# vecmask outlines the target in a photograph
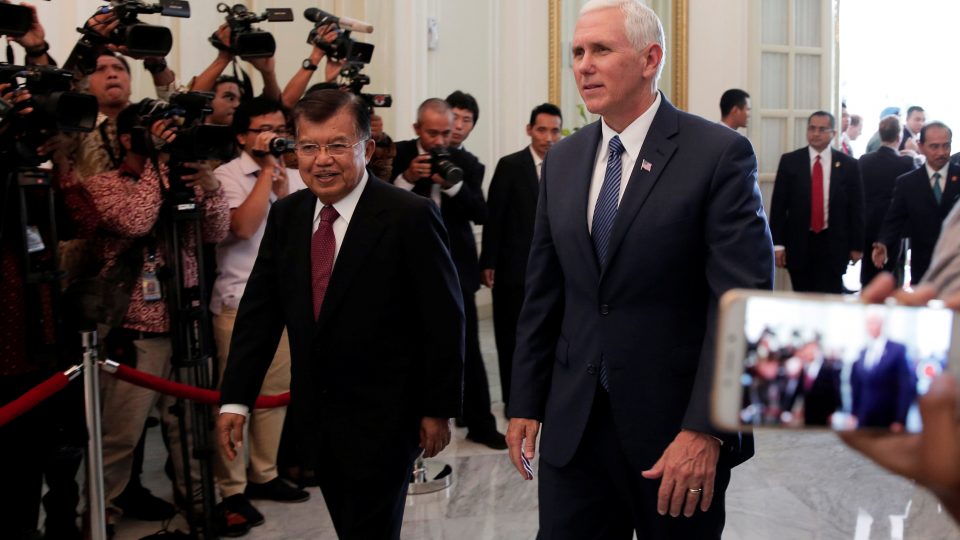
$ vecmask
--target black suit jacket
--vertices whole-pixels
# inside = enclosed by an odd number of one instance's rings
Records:
[[[533,236],[539,184],[531,149],[527,147],[517,152],[503,157],[498,163],[488,191],[489,216],[483,230],[482,249],[479,266],[484,269],[495,269],[495,283],[512,287],[523,286],[527,261]]]
[[[318,321],[314,320],[311,290],[311,239],[316,196],[306,189],[278,201],[271,209],[258,256],[240,304],[223,381],[221,402],[253,406],[285,326],[291,348],[291,394],[290,413],[310,450],[320,444],[343,460],[332,467],[378,459],[378,453],[417,441],[421,417],[455,418],[460,412],[464,345],[464,318],[462,296],[446,244],[446,235],[434,204],[370,176],[361,195],[336,260]]]
[[[913,170],[915,166],[913,158],[906,156],[902,156],[896,151],[889,147],[881,146],[877,151],[865,154],[859,159],[859,166],[863,185],[865,204],[865,247],[870,247],[878,238],[883,221],[892,199],[896,178]]]
[[[809,240],[811,205],[811,172],[809,150],[806,146],[782,156],[779,164],[774,186],[770,210],[770,223],[774,244],[784,246],[788,268],[795,267],[801,262],[809,261]],[[829,212],[827,227],[830,232],[829,260],[816,262],[829,265],[837,272],[843,273],[850,258],[850,251],[862,251],[864,238],[864,202],[860,173],[857,160],[831,148],[831,162],[823,165],[831,167],[828,202]]]
[[[597,121],[555,144],[544,161],[534,235],[528,266],[525,296],[518,327],[509,417],[542,419],[541,458],[558,467],[566,465],[578,449],[598,386],[598,367],[601,356],[608,367],[611,409],[621,447],[637,471],[651,467],[682,428],[715,434],[723,440],[721,465],[732,466],[753,454],[752,438],[717,432],[709,422],[718,297],[732,287],[770,289],[773,282],[773,249],[756,180],[757,162],[749,141],[729,128],[677,110],[664,97],[641,148],[613,224],[605,266],[599,265],[587,226],[587,204],[602,129]]]
[[[478,259],[476,241],[471,222],[482,226],[487,216],[487,208],[482,191],[484,167],[475,156],[463,150],[451,149],[452,160],[464,170],[463,188],[453,197],[441,193],[440,211],[450,239],[450,251],[457,269],[461,286],[465,292],[475,292],[480,287]],[[416,139],[396,142],[397,153],[393,161],[393,169],[389,181],[392,182],[409,167],[411,161],[418,155]],[[432,183],[429,179],[421,179],[415,185],[417,190],[427,194]]]
[[[926,166],[921,167],[897,178],[891,202],[879,236],[881,242],[890,247],[902,238],[909,237],[911,241],[911,278],[913,283],[918,283],[928,268],[936,242],[939,237],[943,221],[960,197],[960,165],[951,163],[946,178],[941,180],[943,187],[941,200],[938,206],[935,199]]]

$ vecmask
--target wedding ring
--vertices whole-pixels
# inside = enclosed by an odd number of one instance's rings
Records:
[[[692,494],[699,494],[703,491],[702,488],[688,488],[688,492]]]

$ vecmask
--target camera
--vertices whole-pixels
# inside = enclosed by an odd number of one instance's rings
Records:
[[[150,127],[158,120],[174,118],[177,120],[176,137],[172,142],[155,147],[156,151],[170,154],[171,169],[175,163],[211,160],[226,161],[233,158],[234,150],[234,139],[232,129],[228,126],[202,124],[203,120],[212,110],[210,103],[214,94],[207,92],[183,92],[173,94],[168,101],[146,98],[139,103],[139,126],[134,130],[137,135],[133,138],[134,150],[145,155],[152,155],[151,146]]]
[[[215,33],[208,39],[218,50],[225,50],[244,59],[272,57],[277,47],[274,39],[271,33],[252,27],[254,23],[262,21],[275,22],[289,22],[294,20],[292,10],[288,8],[268,8],[260,15],[249,11],[247,7],[242,4],[236,4],[231,7],[224,3],[218,3],[217,11],[226,14],[226,21],[230,29],[230,44],[223,43]]]
[[[28,32],[32,25],[33,17],[32,12],[28,7],[19,5],[0,3],[0,35],[5,35],[13,37],[18,37],[22,36]]]
[[[111,0],[110,5],[100,9],[97,14],[113,12],[120,24],[105,38],[93,29],[88,23],[81,31],[94,44],[105,42],[120,46],[125,46],[132,56],[166,56],[172,48],[173,40],[170,30],[166,27],[141,23],[136,15],[159,13],[165,16],[186,18],[190,16],[190,8],[187,0],[162,0],[154,5],[138,0]]]
[[[296,148],[296,144],[295,140],[281,137],[275,137],[268,143],[269,152],[276,157],[279,157],[286,153],[295,152]]]
[[[50,66],[25,66],[0,64],[0,83],[8,83],[17,88],[26,89],[31,95],[30,99],[12,106],[5,116],[4,121],[11,123],[11,131],[16,141],[16,152],[30,167],[43,161],[35,149],[57,131],[72,132],[89,132],[95,127],[98,111],[97,101],[94,96],[70,91],[73,77],[71,72]],[[22,117],[17,111],[32,107],[32,112]]]
[[[431,174],[437,174],[443,178],[447,184],[453,185],[463,181],[464,170],[455,163],[454,164],[452,152],[447,148],[443,147],[436,147],[430,150],[431,160]]]

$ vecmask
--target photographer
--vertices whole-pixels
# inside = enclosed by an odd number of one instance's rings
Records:
[[[168,377],[172,373],[171,360],[170,319],[164,298],[168,293],[160,283],[172,254],[160,239],[161,211],[166,191],[170,189],[165,164],[158,171],[147,147],[153,140],[146,141],[137,106],[128,106],[117,115],[116,130],[125,157],[118,168],[85,179],[79,187],[88,204],[76,208],[74,219],[95,229],[94,240],[102,267],[97,276],[104,284],[105,297],[100,300],[112,327],[104,340],[108,357],[154,375]],[[130,477],[134,453],[149,413],[158,402],[179,484],[184,478],[177,421],[170,411],[174,399],[110,377],[103,383],[102,418],[105,499],[109,524],[123,512],[115,499],[124,491]],[[219,242],[228,232],[228,210],[223,191],[207,163],[184,163],[198,172],[183,176],[183,182],[191,189],[202,212],[202,242]],[[197,281],[196,243],[201,240],[186,232],[180,240],[184,284],[191,288]],[[177,136],[169,119],[152,122],[149,132],[169,143]],[[177,491],[183,496],[183,485],[177,485]],[[159,162],[166,158],[160,153]]]
[[[218,275],[214,284],[210,311],[214,314],[213,326],[219,363],[220,379],[226,367],[237,310],[259,250],[271,205],[291,193],[305,188],[298,170],[286,168],[276,155],[270,152],[270,142],[279,137],[292,138],[282,106],[279,102],[260,96],[241,104],[234,116],[233,126],[243,150],[241,156],[215,169],[215,175],[222,185],[230,211],[230,233],[216,248]],[[306,492],[289,486],[277,476],[277,455],[287,407],[251,410],[248,425],[249,470],[244,460],[229,460],[220,450],[214,457],[214,473],[225,511],[241,515],[247,527],[263,523],[264,517],[248,500],[257,498],[287,502],[304,502],[311,496]],[[261,394],[274,395],[290,391],[290,348],[285,332],[262,385]],[[228,523],[240,522],[228,516]]]
[[[450,251],[457,269],[463,296],[466,317],[463,420],[468,429],[467,438],[494,449],[506,449],[505,436],[497,431],[495,419],[491,413],[488,381],[480,350],[478,320],[474,295],[479,288],[479,268],[476,242],[471,223],[482,224],[488,215],[482,191],[482,165],[472,156],[461,150],[449,148],[454,114],[447,102],[438,98],[430,98],[420,105],[414,127],[418,139],[398,142],[390,178],[395,185],[433,200],[439,208],[450,239]],[[446,167],[443,175],[433,162],[442,162]],[[451,167],[459,170],[460,181],[456,181],[457,171],[451,171]]]

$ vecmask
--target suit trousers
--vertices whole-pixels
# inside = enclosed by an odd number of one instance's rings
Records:
[[[493,318],[496,346],[498,355],[499,375],[501,385],[502,399],[506,411],[511,389],[511,379],[514,349],[516,345],[516,330],[523,301],[524,289],[522,285],[495,285],[492,290],[493,308]]]
[[[122,515],[121,511],[112,501],[124,491],[129,481],[134,459],[134,452],[142,433],[146,420],[154,406],[159,406],[161,419],[166,430],[169,454],[175,470],[176,486],[180,494],[185,494],[184,467],[178,418],[169,410],[177,401],[172,397],[122,381],[109,375],[105,375],[101,377],[102,399],[102,425],[104,488],[107,510],[116,515]],[[136,352],[136,369],[163,378],[170,378],[173,369],[171,364],[172,348],[169,337],[152,337],[133,341]],[[194,490],[201,488],[198,465],[190,466]]]
[[[718,463],[715,481],[715,493],[711,507],[707,512],[697,511],[692,518],[661,516],[656,511],[659,480],[646,480],[629,461],[620,445],[612,415],[608,394],[598,387],[588,423],[579,447],[571,461],[563,467],[554,467],[541,458],[539,468],[539,512],[540,530],[537,540],[631,540],[635,530],[638,540],[697,540],[720,539],[725,520],[725,493],[730,477],[730,469]]]
[[[375,459],[352,466],[347,466],[330,450],[321,449],[316,474],[319,486],[339,540],[365,540],[370,539],[399,540],[406,497],[415,459],[421,452],[417,433],[411,433],[406,439],[384,446]],[[342,444],[339,437],[326,437],[336,441],[332,444]]]
[[[277,477],[277,455],[287,407],[266,409],[253,409],[248,416],[244,441],[249,454],[249,470],[242,456],[229,461],[218,446],[213,461],[213,472],[222,498],[243,493],[248,482],[265,483]],[[275,395],[290,391],[290,350],[288,337],[285,330],[270,367],[264,379],[260,392],[264,395]],[[221,380],[229,357],[230,342],[237,313],[237,309],[224,307],[220,314],[213,316],[213,330],[218,352],[219,381]]]
[[[839,294],[843,293],[843,285],[842,280],[843,270],[838,270],[837,266],[831,258],[830,247],[830,230],[826,229],[819,233],[810,232],[808,236],[807,260],[791,260],[791,251],[787,251],[787,264],[794,292],[813,292]]]
[[[482,433],[496,430],[496,421],[491,412],[491,403],[488,380],[480,348],[478,318],[474,292],[463,290],[463,295],[465,318],[465,341],[463,419],[469,431]]]

